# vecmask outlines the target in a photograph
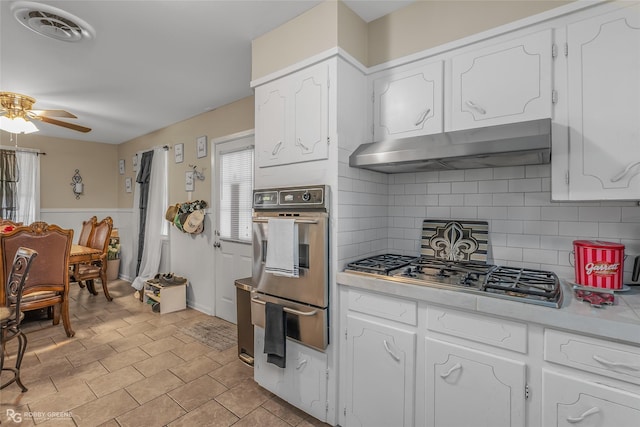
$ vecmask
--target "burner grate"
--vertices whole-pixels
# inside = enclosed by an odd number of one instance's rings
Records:
[[[388,275],[389,272],[396,269],[401,268],[409,264],[416,259],[415,257],[403,255],[391,254],[383,254],[369,257],[347,264],[346,270],[361,272],[365,272],[384,275]]]

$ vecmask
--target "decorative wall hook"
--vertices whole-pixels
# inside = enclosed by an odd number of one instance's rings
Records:
[[[78,168],[77,170],[76,168],[75,173],[72,177],[72,182],[69,184],[72,186],[72,190],[77,200],[78,199],[79,199],[81,194],[83,194],[83,191],[84,187],[82,182],[82,178],[80,174]]]
[[[198,171],[197,170],[197,165],[191,165],[190,163],[189,167],[193,169],[193,177],[198,180],[203,181],[205,180],[205,177],[203,173]]]

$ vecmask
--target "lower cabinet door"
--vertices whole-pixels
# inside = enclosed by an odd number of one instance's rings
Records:
[[[544,426],[555,426],[606,427],[610,426],[621,427],[636,427],[640,425],[640,395],[604,385],[586,381],[549,371],[543,369],[543,395],[542,422]]]
[[[427,426],[440,427],[458,427],[462,426],[485,427],[507,426],[520,427],[525,425],[525,393],[526,365],[522,362],[501,357],[432,339],[426,337],[425,342],[425,417]]]
[[[347,375],[346,406],[346,414],[347,426],[384,427],[413,426],[416,333],[412,331],[348,314],[347,319],[347,365],[344,375]]]
[[[291,340],[287,340],[286,347],[286,365],[284,369],[267,362],[267,355],[263,353],[264,345],[264,328],[254,327],[254,380],[261,386],[293,405],[322,421],[327,421],[327,355]]]

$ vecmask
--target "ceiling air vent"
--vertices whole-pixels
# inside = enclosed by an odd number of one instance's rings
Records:
[[[87,23],[81,19],[63,10],[47,5],[39,3],[26,1],[18,1],[13,4],[11,8],[15,17],[21,24],[37,33],[53,39],[69,42],[79,42],[85,40],[91,39],[95,37],[95,30]]]

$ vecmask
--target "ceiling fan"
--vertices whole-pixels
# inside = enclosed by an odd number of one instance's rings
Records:
[[[47,123],[67,128],[73,130],[85,133],[91,131],[90,128],[52,118],[52,117],[71,118],[78,118],[74,115],[64,110],[40,110],[32,109],[33,104],[37,101],[34,98],[21,94],[10,92],[0,92],[0,103],[1,107],[0,116],[5,116],[9,119],[14,119],[19,118],[28,121],[38,120]]]

